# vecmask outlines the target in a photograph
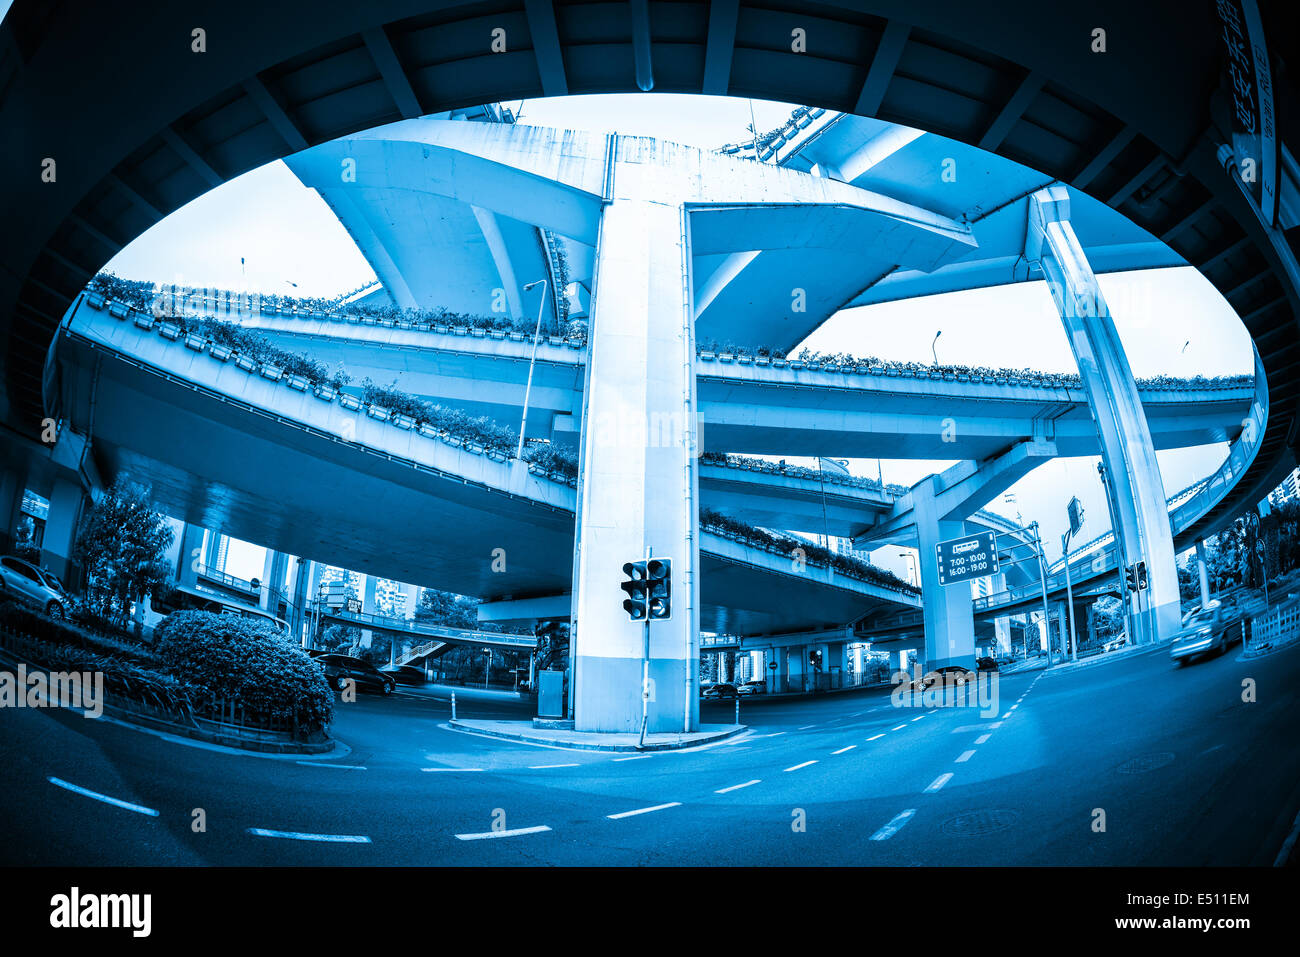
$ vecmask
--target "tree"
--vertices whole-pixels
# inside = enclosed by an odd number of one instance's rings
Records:
[[[120,476],[110,489],[104,493],[83,518],[78,534],[73,556],[85,569],[87,577],[87,602],[92,611],[105,619],[124,625],[131,612],[132,604],[142,602],[146,595],[155,594],[168,584],[171,576],[164,555],[173,542],[174,532],[161,513],[153,509],[144,489]]]

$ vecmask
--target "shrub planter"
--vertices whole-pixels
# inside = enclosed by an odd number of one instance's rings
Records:
[[[260,375],[267,380],[275,382],[280,380],[283,375],[283,370],[279,367],[269,363],[264,363],[260,370]]]
[[[373,404],[367,405],[366,413],[368,416],[379,421],[388,421],[391,416],[391,412],[387,409]]]
[[[230,347],[214,343],[209,346],[208,352],[210,356],[218,361],[225,362],[229,360],[233,353]]]
[[[151,330],[154,324],[154,320],[152,316],[138,312],[134,312],[133,317],[134,325],[143,330]]]
[[[181,332],[180,328],[176,323],[164,322],[159,325],[159,332],[161,336],[170,341],[176,341],[180,338]]]
[[[548,336],[547,339],[550,345],[557,346],[564,345],[565,341],[562,337],[556,336]]]
[[[319,399],[326,402],[332,402],[335,396],[335,391],[331,386],[325,385],[317,385],[312,391],[314,396]]]
[[[109,307],[109,313],[115,318],[119,320],[125,320],[130,312],[129,308],[124,304],[117,302],[113,302]]]
[[[257,367],[257,362],[252,358],[243,354],[234,354],[234,361],[237,366],[247,372],[253,372]]]
[[[475,326],[470,328],[470,336],[478,338],[483,338],[486,334],[486,330],[480,327]]]
[[[201,335],[195,333],[191,333],[186,336],[185,343],[187,347],[197,352],[202,352],[206,346],[207,340]]]
[[[106,301],[105,297],[99,293],[92,293],[87,296],[86,301],[89,307],[97,311],[102,311]]]
[[[752,365],[754,361],[753,357],[748,355],[738,355],[736,358],[737,364]]]
[[[421,435],[430,438],[438,438],[438,431],[433,426],[426,422],[421,422],[418,426],[418,430]]]
[[[305,392],[309,383],[305,377],[295,374],[287,377],[286,384],[297,391],[301,392]]]
[[[699,358],[704,361],[713,361],[715,358],[715,353],[711,351],[702,351],[697,354]]]
[[[393,417],[392,421],[394,425],[405,430],[409,430],[413,428],[415,424],[414,418],[409,415],[402,413],[398,413]]]
[[[347,393],[339,393],[338,398],[339,404],[346,409],[353,411],[357,411],[361,409],[362,405],[362,401],[357,397]]]

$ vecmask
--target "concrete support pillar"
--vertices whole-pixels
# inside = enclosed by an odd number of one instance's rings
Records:
[[[939,520],[935,499],[938,488],[934,476],[913,488],[913,503],[918,538],[925,637],[924,666],[926,670],[952,665],[975,668],[974,617],[969,583],[963,582],[942,586],[939,581],[936,545],[939,541],[962,537],[965,533],[964,521]]]
[[[203,562],[203,547],[205,531],[201,526],[186,523],[180,535],[180,547],[176,569],[176,579],[179,584],[193,586],[197,578],[197,566]]]
[[[72,588],[70,572],[72,565],[71,555],[75,544],[77,531],[86,497],[79,482],[58,479],[54,481],[50,497],[49,515],[46,522],[41,551],[41,563]]]
[[[1203,539],[1198,539],[1195,546],[1200,592],[1201,607],[1205,607],[1210,599],[1210,590],[1208,578],[1208,572],[1206,551]]]
[[[899,672],[903,671],[906,663],[906,650],[899,649],[889,651],[889,665],[891,677]]]
[[[698,474],[695,453],[694,343],[689,274],[690,252],[683,207],[661,199],[616,199],[603,210],[598,249],[594,312],[590,323],[578,494],[573,630],[575,643],[574,719],[577,731],[632,732],[641,729],[645,625],[629,620],[621,604],[622,565],[645,558],[648,547],[656,557],[672,559],[672,619],[649,624],[647,729],[652,733],[698,729]]]
[[[1124,349],[1095,277],[1069,221],[1069,197],[1064,186],[1052,186],[1031,197],[1025,256],[1031,262],[1040,262],[1069,339],[1099,435],[1110,494],[1112,521],[1123,566],[1145,561],[1150,587],[1139,594],[1135,643],[1148,643],[1171,635],[1180,627],[1181,611],[1176,563],[1164,488],[1145,412]]]
[[[367,614],[377,614],[376,603],[376,592],[377,578],[373,575],[366,575],[362,604],[362,613]],[[360,638],[360,648],[370,648],[373,642],[374,635],[372,629],[362,628]]]
[[[288,604],[288,598],[285,592],[285,581],[290,555],[267,548],[265,553],[263,573],[261,580],[262,588],[259,598],[259,606],[275,615],[280,616],[279,604],[281,600]],[[287,607],[283,610],[287,616],[288,612]]]

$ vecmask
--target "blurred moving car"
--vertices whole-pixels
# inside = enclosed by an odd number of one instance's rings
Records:
[[[758,694],[765,694],[767,690],[766,685],[766,681],[761,679],[757,679],[748,681],[737,687],[737,694],[741,696],[746,696]]]
[[[1103,653],[1110,653],[1126,646],[1128,642],[1126,635],[1120,635],[1103,644]]]
[[[1238,603],[1238,595],[1228,594],[1211,600],[1203,607],[1199,606],[1187,612],[1183,617],[1181,628],[1174,638],[1170,651],[1170,658],[1181,665],[1194,658],[1205,657],[1224,652],[1233,644],[1242,641],[1247,626],[1245,613]]]
[[[999,661],[994,657],[981,657],[977,659],[977,671],[999,671]]]
[[[358,689],[372,690],[385,695],[391,694],[395,688],[396,682],[394,678],[381,672],[374,666],[360,659],[340,654],[325,654],[316,658],[317,662],[321,664],[327,680],[334,689],[341,691],[346,688],[349,680],[353,681]]]
[[[22,559],[12,556],[0,557],[0,590],[38,608],[51,618],[58,619],[64,618],[71,602],[62,584],[56,576]]]
[[[941,667],[912,678],[902,683],[902,691],[920,692],[936,686],[943,688],[954,687],[974,682],[977,673],[963,666],[953,666]]]
[[[734,698],[738,696],[738,691],[735,685],[728,683],[719,683],[710,686],[703,691],[701,697],[706,698],[716,698],[721,699],[730,698]]]
[[[425,671],[412,665],[395,665],[379,669],[381,673],[393,677],[399,684],[421,686],[427,683]]]

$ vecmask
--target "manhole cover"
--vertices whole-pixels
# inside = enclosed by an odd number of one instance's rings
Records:
[[[1161,752],[1137,756],[1119,765],[1116,770],[1120,773],[1127,774],[1144,774],[1164,767],[1174,762],[1175,756],[1172,752]]]
[[[1019,820],[1019,812],[1009,809],[983,809],[961,814],[943,823],[941,829],[950,836],[963,837],[976,837],[1004,830],[1014,826]]]

